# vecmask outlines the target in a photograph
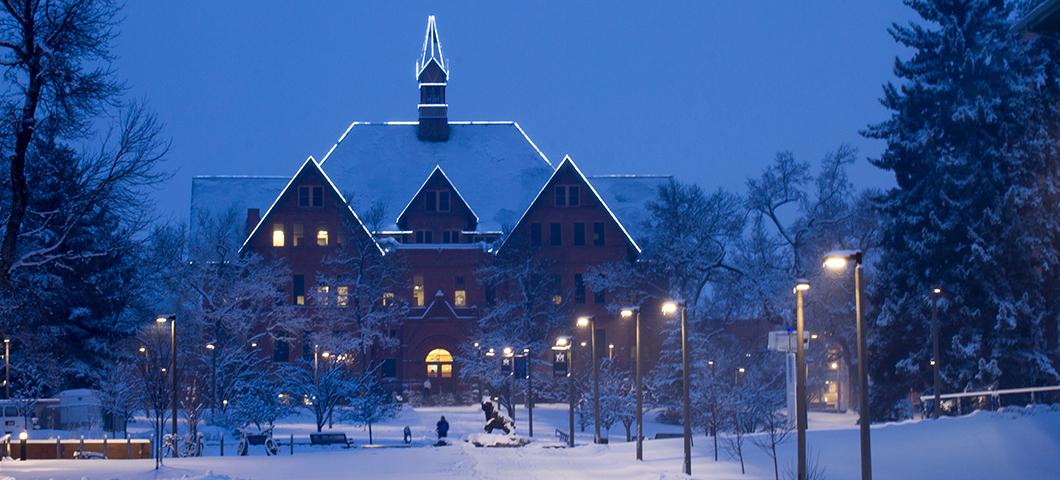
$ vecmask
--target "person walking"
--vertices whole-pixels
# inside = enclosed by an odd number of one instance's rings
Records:
[[[438,437],[439,442],[446,438],[448,433],[449,428],[449,424],[444,416],[441,416],[440,420],[436,423],[436,430]]]

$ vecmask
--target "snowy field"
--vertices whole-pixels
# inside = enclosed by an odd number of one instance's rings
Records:
[[[658,479],[681,478],[681,439],[645,441],[645,463],[635,462],[633,443],[624,443],[624,435],[618,427],[612,429],[610,446],[591,445],[591,427],[577,438],[581,446],[571,450],[556,448],[555,427],[566,428],[566,411],[563,405],[543,405],[535,410],[535,443],[522,449],[476,448],[462,441],[447,447],[431,447],[434,424],[442,414],[452,423],[450,435],[455,441],[480,430],[483,416],[477,407],[424,408],[406,411],[395,420],[373,428],[378,442],[387,448],[357,448],[349,449],[296,446],[293,457],[284,446],[279,457],[265,457],[260,447],[248,457],[215,456],[166,460],[166,466],[156,474],[153,460],[75,461],[55,460],[0,463],[0,478],[28,479],[201,479],[205,480],[369,478],[378,479],[418,478],[423,479],[560,479],[581,478]],[[977,413],[959,418],[878,425],[873,428],[874,476],[881,479],[959,478],[964,479],[1035,479],[1060,478],[1060,407],[1041,407]],[[853,415],[811,413],[809,440],[811,459],[816,458],[828,479],[853,479],[858,477],[858,434]],[[747,475],[741,475],[739,465],[722,452],[721,462],[714,463],[711,439],[696,435],[693,464],[694,479],[773,479],[772,464],[766,455],[747,441]],[[310,418],[295,418],[277,427],[277,437],[304,440],[313,427]],[[794,435],[780,449],[782,479],[794,464]],[[334,430],[347,433],[361,447],[367,442],[366,430],[336,423]],[[649,422],[645,433],[678,432],[680,427]],[[401,431],[406,424],[412,428],[415,438],[412,448],[401,447]],[[525,421],[525,409],[516,412],[520,425]]]

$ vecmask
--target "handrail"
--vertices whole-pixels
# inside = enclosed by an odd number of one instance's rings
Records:
[[[1014,388],[1010,389],[992,390],[987,390],[971,392],[963,392],[944,394],[939,396],[940,400],[959,398],[991,396],[997,396],[1011,394],[1015,394],[1032,393],[1050,391],[1060,391],[1060,385],[1052,386]],[[923,402],[935,400],[935,395],[921,395],[920,397]]]

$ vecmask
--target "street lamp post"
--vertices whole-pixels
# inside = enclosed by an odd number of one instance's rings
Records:
[[[4,341],[5,376],[4,382],[5,396],[5,400],[10,398],[9,386],[10,382],[10,339],[5,337]]]
[[[171,412],[172,420],[173,454],[177,458],[179,449],[177,448],[178,436],[178,402],[177,379],[178,374],[176,357],[177,353],[177,344],[175,327],[176,319],[176,314],[160,315],[156,317],[156,323],[163,325],[168,322],[170,323],[171,350],[170,367],[172,398],[172,408]]]
[[[533,400],[532,377],[532,363],[529,348],[524,348],[523,352],[526,363],[527,395],[526,404],[528,412],[528,433],[529,437],[533,437]]]
[[[689,377],[688,332],[686,314],[686,306],[669,300],[662,305],[662,313],[666,315],[674,315],[680,308],[681,338],[682,372],[682,394],[684,457],[684,475],[691,475],[691,415],[689,395],[690,382]]]
[[[932,418],[937,420],[941,407],[941,387],[940,364],[941,360],[940,356],[939,333],[939,326],[937,316],[938,302],[942,292],[941,288],[934,288],[932,300],[931,326],[932,348],[933,350],[931,363],[933,368],[933,381],[934,401],[932,413]]]
[[[600,409],[599,386],[599,370],[597,358],[596,331],[595,319],[591,316],[582,316],[577,319],[576,326],[584,328],[589,326],[591,334],[591,356],[593,385],[594,443],[602,443],[600,427]]]
[[[210,343],[205,346],[210,351],[211,357],[211,384],[210,401],[211,409],[215,411],[218,403],[217,398],[217,388],[216,369],[217,357],[216,346],[212,343]]]
[[[515,368],[514,350],[510,347],[504,347],[502,351],[503,356],[510,362],[511,369],[508,373],[509,379],[509,386],[508,390],[509,394],[509,400],[511,407],[511,419],[514,424],[515,418],[515,392],[514,388]]]
[[[811,288],[807,279],[798,279],[794,291],[796,298],[796,416],[797,438],[797,480],[807,480],[806,448],[807,412],[805,384],[806,380],[806,368],[804,346],[804,305],[803,294]]]
[[[574,448],[574,438],[575,400],[575,391],[573,369],[574,364],[573,359],[574,347],[573,349],[574,339],[571,337],[558,337],[552,350],[566,352],[567,368],[566,374],[568,381],[568,421],[569,433],[567,443],[570,448]]]
[[[854,273],[856,328],[858,366],[860,397],[859,402],[859,418],[861,457],[861,480],[872,480],[870,432],[870,420],[868,394],[868,379],[866,359],[866,343],[861,304],[861,283],[863,252],[859,250],[843,250],[831,252],[825,256],[824,264],[825,268],[837,271],[845,268],[850,261],[855,262]]]
[[[621,316],[624,318],[635,317],[635,379],[636,401],[636,459],[643,462],[643,400],[642,387],[641,364],[641,334],[640,311],[639,307],[632,307],[621,310]]]

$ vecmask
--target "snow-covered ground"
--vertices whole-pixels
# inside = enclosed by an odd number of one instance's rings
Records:
[[[65,480],[126,478],[133,479],[245,479],[416,478],[429,479],[474,478],[566,479],[575,478],[654,479],[681,478],[681,439],[647,440],[644,447],[645,463],[635,462],[633,443],[626,443],[620,426],[612,428],[610,446],[591,445],[591,427],[577,436],[580,446],[572,450],[556,447],[555,428],[565,429],[567,419],[564,405],[543,405],[535,410],[535,442],[524,448],[477,448],[459,440],[452,446],[432,448],[434,423],[444,414],[451,424],[450,438],[458,440],[480,431],[483,417],[477,407],[424,408],[407,411],[387,424],[372,427],[378,443],[391,448],[358,448],[350,449],[297,446],[292,457],[284,446],[279,457],[266,458],[259,448],[248,457],[216,456],[166,460],[166,466],[156,475],[153,460],[76,461],[56,460],[0,463],[0,478]],[[872,434],[875,478],[1043,479],[1060,477],[1060,407],[1040,407],[976,413],[965,417],[875,425]],[[811,413],[809,440],[811,458],[818,461],[828,479],[855,479],[859,472],[859,444],[854,415]],[[699,433],[695,438],[693,466],[694,478],[729,479],[773,479],[772,464],[767,456],[747,441],[747,475],[722,451],[720,462],[714,463],[711,440]],[[277,437],[303,440],[314,427],[307,416],[288,420],[277,427]],[[794,465],[794,435],[780,449],[782,478]],[[347,433],[360,445],[366,444],[367,432],[358,427],[336,423],[334,430]],[[646,433],[679,432],[679,426],[647,422]],[[415,440],[411,448],[399,448],[403,426],[413,429]],[[525,421],[525,410],[520,409],[516,416],[522,428]]]

